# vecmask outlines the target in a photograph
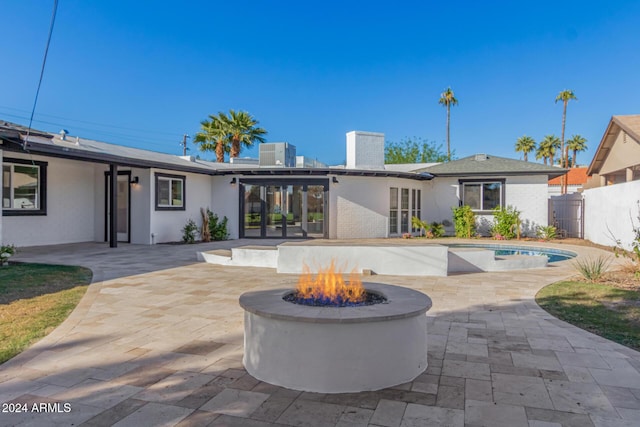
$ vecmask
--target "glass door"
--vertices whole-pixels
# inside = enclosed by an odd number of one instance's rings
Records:
[[[307,237],[324,237],[325,211],[325,201],[324,194],[325,190],[323,185],[308,185],[306,194],[307,198],[306,220],[307,224]]]
[[[286,187],[287,212],[286,213],[286,237],[306,237],[305,229],[306,221],[303,224],[303,219],[306,220],[306,194],[302,185],[291,185]]]
[[[117,180],[117,188],[116,201],[117,205],[116,214],[116,223],[117,241],[122,242],[130,242],[130,180],[131,176],[129,171],[118,173]],[[110,218],[112,211],[110,204],[111,185],[110,174],[106,172],[105,177],[106,183],[105,187],[107,190],[105,194],[105,241],[107,240],[110,232]]]
[[[262,237],[262,221],[263,217],[262,208],[262,202],[263,198],[261,192],[264,188],[259,185],[251,185],[245,185],[244,200],[244,236],[249,238],[254,237]]]
[[[283,206],[284,202],[282,186],[265,186],[266,192],[266,196],[265,200],[266,204],[266,231],[265,237],[269,237],[273,238],[278,237],[283,237],[286,217],[286,207]]]

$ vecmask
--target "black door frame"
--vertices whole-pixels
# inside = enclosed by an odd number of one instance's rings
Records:
[[[264,188],[271,186],[279,187],[281,192],[283,186],[296,185],[303,186],[303,192],[307,192],[308,185],[322,185],[324,190],[323,201],[324,221],[323,234],[323,238],[328,238],[329,222],[328,208],[329,186],[329,179],[315,179],[311,178],[293,179],[265,179],[245,178],[239,180],[240,184],[239,195],[239,238],[246,238],[244,233],[245,227],[245,185],[260,185],[260,205],[261,215],[260,236],[250,236],[251,238],[264,239],[280,238],[301,239],[308,239],[307,231],[303,230],[303,236],[287,236],[286,216],[282,216],[282,236],[266,236],[266,201],[262,193]]]
[[[111,189],[110,182],[111,171],[104,171],[105,179],[105,188],[104,221],[104,242],[109,241],[109,211],[110,189]],[[127,188],[128,196],[128,208],[127,213],[128,231],[127,240],[119,241],[125,243],[131,243],[131,189],[129,184]],[[127,176],[127,182],[131,183],[131,171],[118,171],[117,176]]]

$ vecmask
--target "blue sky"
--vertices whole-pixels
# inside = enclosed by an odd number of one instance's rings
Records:
[[[480,152],[519,159],[513,148],[517,138],[527,133],[539,142],[545,135],[561,133],[562,105],[553,103],[560,90],[571,88],[579,99],[568,106],[566,138],[578,133],[588,139],[589,151],[578,156],[578,162],[588,165],[612,115],[640,114],[639,1],[586,2],[582,1],[493,2],[457,1],[358,2],[354,1],[217,1],[155,2],[59,0],[57,17],[33,127],[54,132],[64,128],[73,135],[179,155],[183,132],[194,136],[206,115],[232,109],[249,111],[268,132],[267,141],[286,141],[297,146],[297,152],[334,165],[345,160],[345,132],[356,130],[384,132],[388,142],[415,136],[446,146],[445,109],[437,103],[440,93],[450,85],[460,103],[451,111],[451,144],[459,158]],[[0,119],[26,124],[32,107],[46,39],[53,1],[23,0],[2,2],[3,18]],[[257,156],[257,149],[243,151],[242,155]]]

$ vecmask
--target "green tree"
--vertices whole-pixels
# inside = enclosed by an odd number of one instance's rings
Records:
[[[266,130],[257,126],[259,122],[255,119],[247,112],[230,110],[228,116],[220,112],[220,116],[222,117],[231,142],[230,157],[234,158],[239,156],[242,146],[249,148],[253,146],[255,142],[264,143],[265,141],[264,135],[268,134]]]
[[[584,151],[588,148],[586,144],[587,140],[583,137],[579,135],[573,135],[567,142],[567,150],[572,150],[573,152],[572,162],[571,166],[572,168],[576,166],[576,157],[578,152]]]
[[[539,147],[542,151],[542,154],[545,160],[545,165],[547,164],[546,160],[549,159],[549,165],[554,165],[554,159],[556,151],[560,148],[560,139],[554,135],[546,135],[542,141],[540,142]]]
[[[536,151],[536,144],[535,140],[531,137],[525,135],[517,139],[515,146],[515,152],[522,152],[524,156],[524,161],[528,161],[528,153]]]
[[[204,152],[209,151],[214,151],[216,155],[216,162],[222,163],[225,161],[224,157],[225,153],[230,153],[230,142],[228,132],[225,126],[225,121],[222,119],[223,113],[219,113],[218,116],[209,115],[209,120],[205,120],[201,121],[201,131],[195,135],[193,142],[199,145],[199,150]]]
[[[458,101],[450,87],[442,93],[438,103],[446,107],[447,113],[447,120],[446,124],[447,130],[447,159],[451,160],[450,135],[450,107],[458,104]]]
[[[442,145],[436,145],[435,142],[427,142],[417,136],[413,138],[406,138],[398,142],[391,142],[387,141],[385,145],[385,163],[389,164],[412,163],[430,163],[443,162],[448,159],[447,154],[442,151]]]
[[[571,100],[578,100],[573,91],[565,89],[558,94],[555,99],[555,102],[562,101],[563,103],[562,130],[561,128],[561,145],[560,147],[561,151],[562,167],[568,167],[568,163],[567,159],[568,153],[568,149],[565,149],[565,134],[566,114],[568,102]]]

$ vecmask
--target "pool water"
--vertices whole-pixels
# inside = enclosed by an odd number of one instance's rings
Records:
[[[489,244],[452,244],[446,246],[465,248],[477,248],[490,249],[494,250],[496,256],[515,255],[541,256],[543,255],[548,257],[548,263],[568,260],[577,256],[577,254],[570,251],[547,248],[538,248],[514,246],[510,246]]]

